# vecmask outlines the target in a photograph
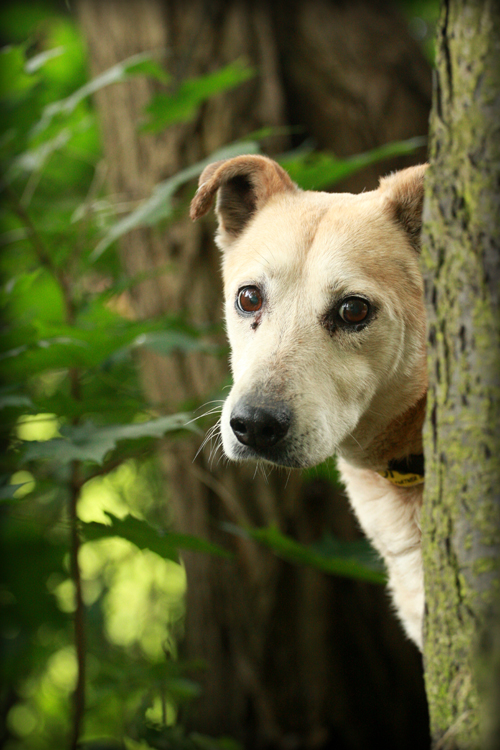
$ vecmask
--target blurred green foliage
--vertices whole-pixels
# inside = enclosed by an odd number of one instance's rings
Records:
[[[0,50],[0,95],[3,111],[0,157],[2,170],[1,255],[0,408],[2,416],[0,476],[1,541],[5,563],[0,592],[2,615],[0,620],[2,747],[39,749],[67,746],[74,714],[72,696],[79,670],[72,621],[75,616],[75,580],[69,564],[71,524],[77,523],[80,537],[79,568],[85,612],[86,666],[86,710],[82,737],[126,737],[144,747],[143,734],[154,731],[164,736],[176,722],[179,708],[200,692],[189,675],[204,665],[185,665],[176,659],[176,639],[182,630],[186,578],[177,550],[186,548],[204,553],[230,554],[203,540],[169,532],[159,472],[152,449],[158,437],[196,430],[187,414],[172,415],[148,408],[142,397],[134,364],[139,349],[148,347],[165,355],[179,349],[218,351],[201,333],[181,320],[134,321],[120,314],[119,295],[144,278],[126,279],[113,252],[91,262],[90,254],[117,216],[104,190],[98,125],[88,96],[104,85],[115,85],[133,75],[147,75],[164,82],[169,79],[158,61],[142,54],[87,82],[84,49],[79,32],[69,16],[47,12],[47,4],[26,3],[22,13],[2,9],[3,33],[20,42]],[[202,741],[186,737],[178,726],[175,742],[201,748]],[[71,494],[77,492],[79,520],[71,518]],[[221,746],[207,739],[207,748]]]
[[[228,146],[162,183],[143,202],[123,207],[107,195],[98,124],[89,96],[103,86],[117,85],[135,75],[154,77],[162,91],[153,100],[136,128],[153,132],[195,116],[205,99],[242,83],[253,73],[239,61],[218,72],[174,86],[159,57],[137,55],[88,82],[84,45],[75,23],[54,4],[28,1],[21,5],[8,4],[0,9],[0,28],[8,44],[0,50],[1,166],[0,302],[3,322],[0,331],[0,443],[0,538],[4,559],[1,593],[0,645],[1,653],[0,744],[9,750],[46,750],[67,745],[74,717],[73,694],[80,670],[73,625],[77,603],[76,577],[70,565],[71,531],[76,528],[80,541],[77,576],[81,581],[86,649],[86,702],[82,736],[83,747],[220,749],[235,750],[234,740],[187,735],[182,726],[182,711],[200,692],[194,677],[205,665],[179,661],[176,643],[182,632],[186,579],[177,550],[189,549],[204,554],[230,554],[204,540],[171,532],[164,487],[154,451],[158,438],[176,440],[198,428],[179,404],[179,414],[167,414],[144,403],[134,361],[144,348],[166,357],[175,351],[200,351],[220,357],[221,349],[210,339],[211,328],[198,329],[182,317],[139,321],[123,313],[123,294],[149,276],[125,277],[112,246],[123,234],[138,226],[167,226],[187,204],[177,201],[177,189],[197,177],[209,161],[259,151],[259,133]],[[327,534],[315,548],[299,545],[276,529],[232,529],[226,531],[253,538],[287,560],[341,575],[382,582],[384,576],[366,545],[343,545]],[[415,141],[396,144],[344,161],[303,148],[280,159],[302,187],[324,188],[371,162],[416,148]],[[167,266],[155,273],[171,273]]]

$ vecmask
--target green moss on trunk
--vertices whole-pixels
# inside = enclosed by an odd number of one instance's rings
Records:
[[[441,748],[484,749],[475,669],[476,647],[489,607],[498,596],[500,559],[500,166],[500,5],[495,1],[449,0],[443,3],[437,38],[437,68],[431,126],[431,162],[426,185],[422,258],[429,320],[429,363],[430,385],[425,433],[426,479],[423,524],[426,612],[424,658],[433,742]]]

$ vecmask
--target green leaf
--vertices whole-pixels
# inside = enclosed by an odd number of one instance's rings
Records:
[[[287,170],[292,180],[298,183],[300,187],[306,190],[322,190],[370,165],[391,157],[409,154],[426,143],[426,137],[416,137],[403,141],[398,141],[382,145],[367,152],[343,159],[340,159],[329,153],[308,151],[293,155],[284,155],[277,160]]]
[[[0,395],[0,410],[7,408],[18,408],[20,407],[33,408],[34,404],[28,396],[17,394],[8,394]]]
[[[231,553],[217,545],[195,536],[173,533],[153,526],[147,522],[132,516],[128,516],[123,519],[119,519],[107,511],[106,513],[110,520],[110,525],[94,522],[81,525],[84,538],[88,541],[93,541],[104,538],[117,537],[124,538],[142,550],[147,549],[166,559],[178,562],[178,549],[185,549],[225,557],[232,557]]]
[[[140,129],[144,131],[156,133],[175,123],[188,121],[195,116],[200,104],[216,94],[233,88],[252,77],[256,73],[241,60],[237,60],[225,67],[213,73],[183,81],[172,94],[162,93],[157,94],[146,108],[146,112],[150,115],[150,119]]]
[[[235,740],[229,737],[222,737],[216,738],[195,732],[186,733],[186,731],[182,725],[157,727],[148,722],[144,722],[143,726],[139,726],[138,732],[141,740],[146,743],[147,747],[156,750],[243,750],[242,745]]]
[[[237,142],[219,150],[206,159],[183,170],[167,180],[158,184],[154,189],[152,195],[141,204],[138,208],[123,219],[115,223],[95,248],[90,257],[92,261],[97,260],[108,247],[121,236],[133,229],[144,226],[151,226],[169,217],[173,211],[172,198],[179,187],[200,175],[204,168],[214,161],[231,158],[243,154],[257,153],[259,149],[258,143],[246,141],[247,142]]]
[[[37,80],[34,76],[28,75],[25,69],[25,44],[21,45],[12,45],[4,47],[0,50],[0,99],[10,98],[22,94],[31,88],[36,84]]]
[[[63,128],[55,137],[43,143],[37,147],[26,151],[14,159],[7,172],[6,177],[7,181],[10,182],[24,172],[29,174],[30,172],[41,171],[48,159],[54,152],[63,148],[71,140],[72,133],[69,128]]]
[[[113,66],[78,89],[64,99],[51,103],[45,107],[41,120],[35,130],[39,131],[45,129],[56,115],[62,114],[70,115],[83,100],[105,87],[125,80],[133,75],[147,75],[160,80],[164,83],[168,81],[168,75],[152,58],[152,53],[144,52],[133,56]]]
[[[179,413],[136,424],[99,427],[89,420],[81,425],[75,426],[63,425],[60,430],[64,437],[45,441],[33,441],[26,449],[24,455],[24,462],[41,459],[52,459],[64,464],[74,461],[90,461],[101,465],[108,453],[116,448],[117,441],[145,438],[162,438],[166,433],[184,429],[198,432],[189,422],[190,414]]]
[[[25,71],[30,74],[33,74],[43,67],[49,61],[59,56],[65,52],[65,48],[63,46],[59,46],[44,51],[28,59],[25,64]]]
[[[335,457],[330,457],[320,464],[303,470],[301,471],[303,478],[307,481],[315,481],[318,479],[324,480],[336,487],[342,486],[339,471],[338,471]]]
[[[345,542],[337,539],[329,534],[325,534],[321,541],[312,545],[306,546],[281,533],[276,526],[261,528],[244,528],[230,524],[223,524],[223,528],[232,533],[247,538],[254,539],[274,551],[277,556],[285,560],[296,564],[307,565],[327,573],[359,580],[382,584],[386,582],[383,564],[377,554],[366,540],[351,542]]]
[[[142,335],[148,333],[162,325],[162,321],[129,322],[117,317],[108,326],[87,328],[48,323],[38,319],[30,326],[20,326],[13,328],[0,337],[3,351],[0,355],[0,373],[6,378],[19,380],[49,370],[64,369],[73,367],[94,368],[105,362],[116,352],[135,345],[135,341]],[[14,341],[19,345],[9,348]]]
[[[14,500],[14,495],[17,489],[28,482],[24,482],[17,484],[10,484],[10,475],[2,475],[0,478],[0,500],[2,503]]]
[[[165,356],[169,355],[175,351],[190,352],[194,351],[211,353],[215,353],[220,349],[216,345],[194,336],[176,331],[159,331],[141,335],[134,341],[134,345],[143,347]]]

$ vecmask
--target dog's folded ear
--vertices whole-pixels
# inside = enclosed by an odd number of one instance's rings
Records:
[[[218,244],[223,248],[227,247],[242,231],[254,213],[261,209],[273,194],[289,191],[298,190],[288,175],[278,164],[268,157],[257,155],[245,155],[213,163],[206,167],[199,179],[199,188],[191,204],[190,216],[194,221],[206,214],[212,205],[217,192],[217,212],[219,223]]]
[[[420,251],[420,235],[422,223],[422,212],[424,196],[424,177],[428,164],[423,164],[399,171],[381,179],[379,189],[384,199],[385,208],[393,219],[407,232],[411,243],[415,250]]]

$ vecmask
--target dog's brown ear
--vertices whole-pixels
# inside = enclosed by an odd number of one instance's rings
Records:
[[[399,171],[381,179],[379,189],[385,200],[385,206],[391,216],[407,233],[413,247],[420,253],[420,235],[422,223],[422,212],[424,196],[424,177],[428,165],[424,164]]]
[[[218,243],[222,247],[227,247],[242,231],[254,213],[262,208],[273,194],[281,192],[298,190],[285,171],[275,162],[268,157],[257,155],[246,155],[213,163],[206,167],[199,179],[199,188],[191,204],[190,216],[194,221],[206,214],[212,206],[217,191],[217,210],[219,225]]]

